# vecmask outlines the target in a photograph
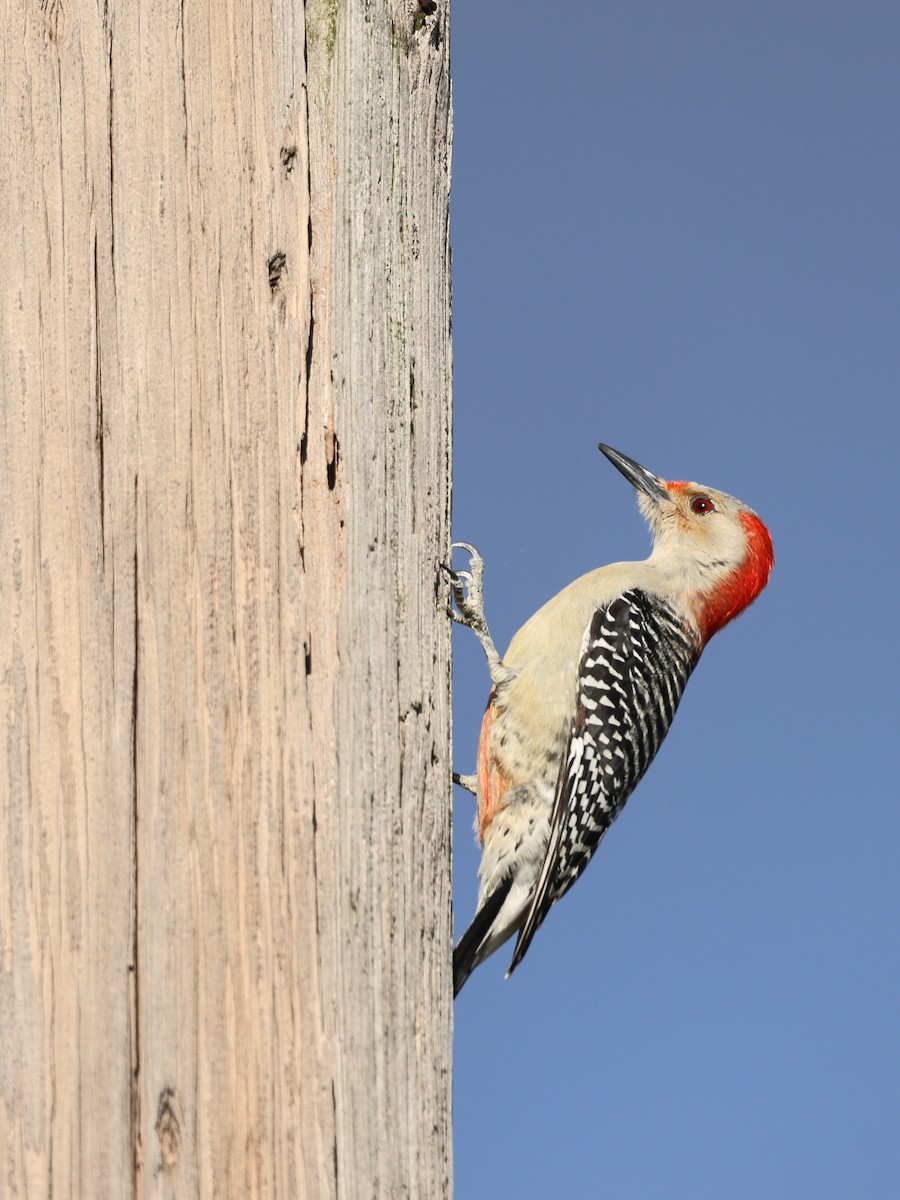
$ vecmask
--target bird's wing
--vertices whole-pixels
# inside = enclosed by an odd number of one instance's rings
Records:
[[[603,837],[652,761],[671,723],[687,681],[699,656],[698,646],[671,608],[660,599],[639,589],[631,589],[596,610],[585,633],[576,686],[575,716],[558,776],[546,854],[527,915],[518,938],[509,973],[517,966],[550,908],[577,880]]]

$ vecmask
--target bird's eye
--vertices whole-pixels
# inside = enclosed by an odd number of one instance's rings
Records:
[[[715,506],[710,498],[704,495],[698,495],[693,498],[690,504],[690,508],[693,513],[699,515],[704,515],[715,510]]]

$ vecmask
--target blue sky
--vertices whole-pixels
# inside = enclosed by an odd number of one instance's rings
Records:
[[[454,537],[474,541],[487,559],[487,615],[500,646],[541,603],[580,573],[608,561],[646,557],[650,543],[629,486],[595,448],[601,439],[668,478],[688,478],[730,491],[756,508],[773,531],[777,566],[764,596],[707,649],[660,755],[579,883],[546,919],[517,975],[505,982],[506,948],[475,971],[456,1003],[455,1166],[457,1200],[598,1195],[624,1200],[839,1200],[896,1196],[900,1171],[900,1038],[898,696],[897,456],[900,428],[900,7],[886,3],[636,3],[484,5],[455,0],[452,17],[455,130],[453,201],[455,410]],[[471,771],[489,677],[473,634],[454,630],[454,764]],[[477,862],[471,796],[455,791],[455,920],[459,934],[474,914]]]

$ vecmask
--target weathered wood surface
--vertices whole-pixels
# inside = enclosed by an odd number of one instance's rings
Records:
[[[0,70],[0,370],[0,1192],[5,1197],[436,1197],[450,1195],[449,632],[438,575],[449,529],[449,101],[447,4],[426,15],[410,0],[239,0],[223,5],[165,0],[51,1],[8,8]]]

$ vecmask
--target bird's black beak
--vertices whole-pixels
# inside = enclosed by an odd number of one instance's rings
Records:
[[[598,448],[629,481],[636,489],[646,494],[659,503],[671,499],[663,480],[652,473],[632,459],[604,444],[600,443]]]

